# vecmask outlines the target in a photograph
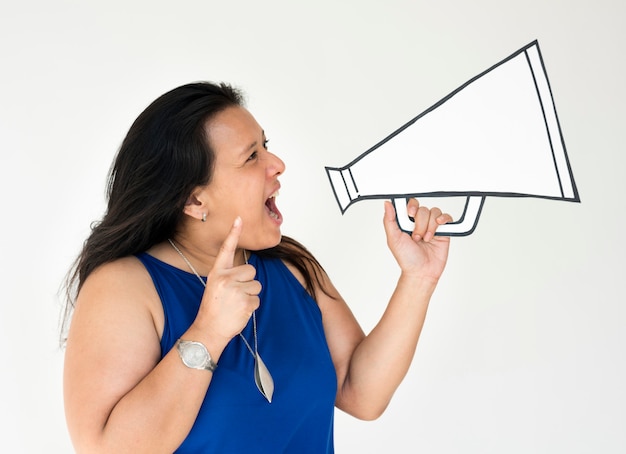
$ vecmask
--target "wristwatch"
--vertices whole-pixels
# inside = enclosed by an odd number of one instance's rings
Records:
[[[195,369],[211,371],[212,372],[217,368],[217,364],[212,359],[206,347],[201,342],[189,341],[179,339],[176,343],[176,347],[182,361],[187,367]]]

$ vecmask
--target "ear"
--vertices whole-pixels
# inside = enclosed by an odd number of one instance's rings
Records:
[[[206,219],[207,212],[207,208],[202,200],[202,187],[197,187],[191,194],[188,198],[185,204],[183,212],[187,215],[193,218],[200,220]]]

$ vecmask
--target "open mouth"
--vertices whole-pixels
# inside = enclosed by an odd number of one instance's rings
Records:
[[[268,211],[270,217],[277,221],[282,221],[282,216],[275,203],[275,199],[279,194],[278,189],[265,201],[265,205]]]

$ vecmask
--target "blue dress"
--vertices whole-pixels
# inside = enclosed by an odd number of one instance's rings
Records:
[[[275,387],[272,403],[268,402],[257,389],[254,380],[254,359],[239,335],[233,338],[222,354],[194,425],[177,453],[283,453],[314,454],[333,453],[333,418],[337,384],[335,371],[325,337],[319,307],[281,260],[262,258],[252,253],[248,262],[256,268],[256,278],[262,285],[259,308],[256,313],[257,325],[258,351],[273,376]],[[161,344],[162,358],[195,320],[204,289],[196,275],[183,271],[142,252],[137,256],[148,270],[162,302],[165,318],[165,324]],[[242,333],[250,345],[254,347],[252,319]]]

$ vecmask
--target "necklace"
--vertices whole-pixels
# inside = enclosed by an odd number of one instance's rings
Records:
[[[254,377],[255,383],[261,394],[271,403],[274,389],[274,384],[273,379],[267,367],[261,358],[258,352],[258,342],[256,316],[256,310],[252,312],[253,329],[254,351],[247,340],[240,331],[239,335],[254,359]],[[168,239],[168,242],[181,257],[206,289],[206,283],[187,258],[171,239]],[[243,250],[245,263],[248,264],[248,257],[245,249]]]

